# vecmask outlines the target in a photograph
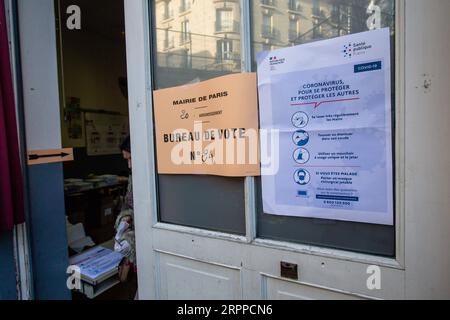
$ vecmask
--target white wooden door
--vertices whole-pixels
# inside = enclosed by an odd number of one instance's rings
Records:
[[[450,255],[448,251],[450,227],[450,178],[450,153],[447,140],[450,135],[450,89],[450,69],[448,60],[450,25],[447,15],[450,10],[450,0],[422,0],[396,1],[395,78],[396,145],[395,150],[395,185],[396,195],[395,256],[391,258],[290,242],[259,238],[256,202],[257,196],[255,178],[245,179],[245,235],[239,235],[160,222],[158,215],[157,176],[155,169],[155,154],[152,103],[153,74],[152,55],[153,34],[151,24],[151,2],[144,0],[125,0],[127,50],[133,159],[134,188],[140,299],[357,299],[450,298],[450,283],[445,280],[450,266]],[[280,276],[280,261],[298,265],[298,280],[290,280]],[[243,71],[251,69],[245,62],[251,60],[251,52],[244,50],[251,40],[241,38]],[[368,277],[379,267],[381,289],[372,289],[367,286]],[[241,17],[248,16],[250,8],[247,1],[241,1]],[[243,34],[249,34],[250,22],[243,18],[241,22]]]

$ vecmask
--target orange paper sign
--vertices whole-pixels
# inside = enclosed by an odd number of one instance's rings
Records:
[[[257,97],[256,74],[252,73],[243,73],[224,76],[195,84],[154,91],[154,98],[158,173],[163,174],[204,174],[237,177],[238,176],[255,176],[260,175],[259,154]]]

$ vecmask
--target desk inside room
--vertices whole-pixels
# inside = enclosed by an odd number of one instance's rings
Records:
[[[96,270],[92,271],[95,267],[90,270],[85,270],[81,272],[81,289],[72,292],[73,300],[134,300],[137,290],[137,274],[131,270],[128,275],[127,281],[120,283],[119,276],[119,272],[118,268],[119,262],[123,256],[117,253],[113,252],[114,241],[112,240],[84,252],[71,258],[71,264],[76,265],[80,265],[86,262],[89,258],[90,252],[93,252],[92,258],[97,260],[89,265],[98,265],[103,270]],[[105,251],[102,255],[101,251],[104,249]]]
[[[113,252],[115,231],[114,225],[121,208],[121,197],[125,195],[128,183],[128,178],[107,179],[101,176],[88,179],[65,179],[65,196],[68,227],[68,236],[76,232],[81,239],[85,236],[92,239],[94,247],[83,247],[81,253],[78,245],[77,252],[70,248],[71,264],[75,264],[85,262],[107,268],[98,275],[94,276],[88,274],[82,275],[82,287],[80,291],[73,291],[73,300],[93,299],[98,300],[128,300],[134,298],[137,288],[137,275],[130,269],[127,281],[122,284],[119,280],[117,262]],[[69,232],[74,229],[78,231]],[[69,238],[69,248],[71,243]],[[115,262],[117,265],[112,266]]]
[[[65,190],[66,212],[68,220],[71,224],[76,224],[80,223],[84,226],[87,235],[91,237],[96,244],[104,243],[112,239],[115,233],[114,226],[115,220],[121,209],[121,197],[125,194],[127,187],[127,178],[116,179],[113,183],[101,182],[101,179],[67,179],[65,182]]]

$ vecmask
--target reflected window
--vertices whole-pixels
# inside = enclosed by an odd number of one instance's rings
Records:
[[[262,5],[269,6],[275,6],[275,0],[260,0],[260,2]]]
[[[272,15],[268,14],[263,14],[262,25],[262,29],[261,31],[262,37],[267,38],[271,38],[273,34],[273,28],[272,21],[273,23]]]
[[[180,43],[183,44],[184,44],[190,41],[191,37],[189,24],[189,20],[184,20],[181,24],[181,32]]]
[[[164,2],[164,9],[163,18],[164,20],[173,18],[173,12],[172,1],[170,0],[168,0]]]
[[[170,0],[172,7],[189,7],[189,9],[174,15],[172,19],[164,19],[164,14],[169,6],[167,1],[154,1],[155,33],[154,41],[156,50],[155,65],[155,83],[156,89],[176,86],[213,78],[226,74],[241,72],[241,34],[240,22],[241,14],[240,1],[226,1],[208,0],[196,1]]]
[[[320,17],[321,13],[320,2],[320,0],[313,0],[312,3],[312,15],[316,17]]]
[[[223,9],[219,9],[218,11],[217,9],[217,14],[216,31],[219,32],[231,32],[236,30],[233,30],[233,13],[231,10]]]
[[[301,5],[300,0],[289,0],[289,10],[299,12],[301,12]]]
[[[182,13],[191,9],[191,1],[189,0],[181,0],[180,9],[179,7],[179,12]]]
[[[374,28],[390,27],[392,34],[396,31],[394,18],[395,8],[395,0],[291,0],[287,1],[252,1],[253,47],[255,53],[262,51],[269,42],[273,49],[296,45],[313,41],[332,38],[370,30]]]
[[[290,42],[294,42],[298,40],[297,39],[299,34],[299,22],[298,20],[294,18],[289,20],[289,29],[288,33],[289,39]]]
[[[227,74],[241,72],[241,36],[240,19],[241,15],[240,0],[197,0],[193,1],[171,0],[173,7],[178,9],[172,19],[164,19],[168,7],[164,0],[151,1],[153,6],[155,23],[152,31],[155,50],[155,55],[153,59],[154,90],[189,84],[222,76]],[[157,175],[159,222],[174,224],[243,235],[245,234],[245,204],[244,179],[209,176],[179,175]]]
[[[219,63],[226,61],[233,60],[233,45],[232,41],[231,41],[227,39],[223,40],[218,40],[217,46],[218,44],[217,53],[217,59]]]

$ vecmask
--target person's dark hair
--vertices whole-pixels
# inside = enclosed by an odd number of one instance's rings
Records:
[[[120,146],[120,150],[122,151],[126,151],[131,153],[131,147],[130,136],[127,136],[124,140]]]

